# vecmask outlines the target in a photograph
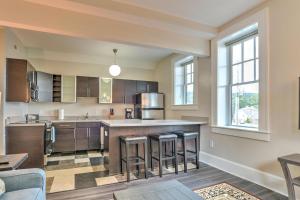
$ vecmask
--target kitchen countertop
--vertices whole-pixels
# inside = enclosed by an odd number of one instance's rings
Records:
[[[178,120],[146,120],[132,119],[130,120],[101,120],[103,121],[101,122],[110,127],[134,127],[153,126],[161,126],[180,125],[200,125],[207,124],[207,122],[205,121],[196,121]]]
[[[200,125],[207,124],[207,121],[200,121],[178,120],[151,120],[129,119],[114,119],[108,120],[103,117],[92,116],[87,119],[85,119],[82,117],[66,117],[64,120],[60,120],[56,118],[47,118],[43,117],[41,118],[41,122],[36,123],[32,122],[26,123],[25,121],[21,121],[7,124],[8,127],[21,126],[44,126],[46,122],[58,123],[79,122],[101,122],[110,127],[130,127],[153,126],[157,126],[178,125]]]

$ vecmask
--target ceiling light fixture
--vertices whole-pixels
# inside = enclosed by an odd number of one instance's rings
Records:
[[[113,49],[113,51],[115,55],[115,57],[114,64],[109,67],[109,72],[112,76],[116,77],[114,76],[119,76],[121,72],[121,69],[119,65],[118,65],[116,60],[118,49]]]

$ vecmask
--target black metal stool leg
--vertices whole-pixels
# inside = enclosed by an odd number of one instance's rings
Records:
[[[162,142],[160,141],[158,141],[159,145],[158,149],[159,153],[159,176],[162,177]]]
[[[130,170],[129,155],[129,144],[127,143],[126,142],[125,147],[126,151],[125,149],[126,153],[126,166],[127,178],[127,182],[131,181],[130,180]]]
[[[153,148],[152,145],[152,140],[150,137],[150,159],[151,171],[155,170],[154,169],[153,162],[153,157],[152,154],[153,156],[152,151],[153,151],[152,148]]]
[[[174,150],[175,152],[175,173],[178,174],[178,159],[177,150],[176,145]],[[177,144],[177,138],[175,138],[174,143]]]
[[[139,144],[136,144],[136,156],[138,160],[139,154]],[[139,177],[140,173],[140,166],[138,165],[136,165],[137,174]]]
[[[187,148],[186,139],[184,136],[183,141],[183,149],[184,163],[184,172],[187,173]]]
[[[195,152],[196,150],[196,166],[198,170],[199,168],[199,151],[200,153],[199,148],[200,148],[199,145],[200,147],[199,140],[199,136],[197,136],[195,140],[196,148]]]
[[[120,148],[119,146],[120,150],[120,155],[119,153],[120,157],[120,171],[122,175],[123,173],[123,166],[122,168],[123,164],[122,157],[123,157],[122,152],[122,142],[120,139]]]
[[[165,153],[165,157],[167,157],[167,143],[169,142],[164,142]],[[168,170],[168,160],[165,160],[165,166]]]
[[[144,169],[145,177],[147,180],[148,176],[148,151],[147,140],[144,144]]]

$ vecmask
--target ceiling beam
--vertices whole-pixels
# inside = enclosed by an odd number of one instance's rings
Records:
[[[90,14],[77,12],[42,4],[30,3],[30,1],[10,0],[1,3],[0,12],[0,25],[5,26],[32,30],[65,35],[85,38],[99,40],[144,46],[171,49],[177,52],[187,52],[201,56],[209,56],[209,40],[199,36],[187,36],[186,34],[178,33],[168,30],[161,30],[154,26],[153,28],[136,24],[113,19],[107,17],[91,15]]]

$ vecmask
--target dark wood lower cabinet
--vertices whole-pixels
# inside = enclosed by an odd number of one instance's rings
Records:
[[[22,168],[43,168],[44,166],[44,135],[45,127],[43,126],[18,126],[14,127],[7,127],[6,130],[6,153],[9,154],[28,153],[28,159],[19,167]]]
[[[100,127],[97,127],[93,128],[89,128],[89,140],[88,145],[89,143],[89,148],[90,150],[95,149],[100,149]]]
[[[71,152],[85,150],[89,150],[100,149],[100,123],[96,122],[79,122],[77,123],[57,123],[54,125],[56,128],[56,140],[54,144],[54,152]]]
[[[75,128],[56,128],[56,137],[54,145],[54,152],[71,152],[75,151]]]
[[[83,150],[87,150],[89,147],[89,129],[87,128],[76,128],[76,148],[75,146],[76,151]]]

